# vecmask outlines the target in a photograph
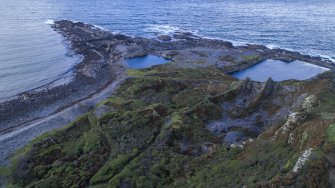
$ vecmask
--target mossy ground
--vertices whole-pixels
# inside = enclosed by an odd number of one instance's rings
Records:
[[[144,70],[130,70],[128,79],[120,86],[115,95],[97,105],[107,105],[112,109],[98,119],[94,114],[94,110],[61,130],[57,130],[39,137],[13,157],[13,164],[11,168],[1,170],[5,176],[9,176],[9,187],[123,187],[127,186],[138,187],[229,187],[256,186],[305,185],[306,178],[311,185],[321,181],[320,187],[327,184],[321,176],[327,169],[325,162],[325,156],[332,151],[331,147],[334,142],[334,119],[330,118],[335,106],[335,94],[322,87],[324,93],[320,94],[321,101],[319,106],[312,115],[310,119],[294,132],[299,141],[294,145],[288,145],[285,137],[273,139],[276,131],[281,125],[273,126],[262,134],[253,142],[249,142],[242,148],[232,148],[222,143],[222,137],[211,134],[206,128],[206,123],[210,120],[221,118],[222,112],[221,105],[225,96],[233,97],[230,93],[239,89],[237,80],[215,68],[177,69],[169,65],[164,65]],[[290,179],[287,177],[304,148],[314,147],[318,151],[316,157],[306,165],[303,173]],[[309,83],[299,84],[300,90],[311,90]],[[319,173],[312,173],[311,169],[317,169]],[[323,145],[325,139],[327,143],[327,147]]]

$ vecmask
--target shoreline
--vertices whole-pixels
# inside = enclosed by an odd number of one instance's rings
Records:
[[[5,166],[9,165],[10,159],[10,154],[14,154],[17,149],[21,148],[27,144],[35,138],[47,132],[64,127],[65,126],[79,117],[90,111],[99,101],[107,99],[115,90],[125,77],[124,77],[119,80],[116,80],[101,91],[87,98],[73,104],[47,117],[34,120],[14,129],[6,134],[1,135],[0,140],[0,152],[1,150],[0,159],[0,164]]]
[[[97,97],[110,87],[113,89],[125,78],[127,69],[123,64],[124,59],[147,55],[151,54],[165,57],[174,61],[175,66],[187,68],[213,66],[220,67],[224,73],[229,73],[245,69],[266,59],[273,59],[291,62],[297,60],[328,68],[334,71],[335,65],[325,61],[320,57],[314,57],[282,49],[270,49],[262,45],[255,45],[235,46],[230,42],[214,39],[201,38],[190,33],[177,33],[173,35],[173,40],[164,41],[156,39],[151,39],[139,37],[132,37],[104,30],[93,25],[63,20],[64,21],[55,21],[52,28],[63,36],[70,42],[70,48],[77,55],[83,55],[82,61],[74,66],[73,71],[73,79],[68,83],[64,85],[30,91],[22,93],[12,100],[6,101],[0,103],[0,138],[1,151],[0,164],[6,164],[10,155],[17,149],[27,144],[30,140],[46,131],[39,132],[36,127],[45,125],[52,122],[52,124],[44,127],[47,131],[64,126],[69,122],[91,109],[100,99],[102,100],[110,95],[112,91],[109,92],[101,98]],[[67,119],[70,121],[62,120],[62,113],[72,112],[66,115],[73,117]],[[90,104],[82,111],[78,111],[81,103]],[[20,137],[24,131],[32,131],[28,134],[23,134],[26,136],[24,142]]]
[[[77,53],[75,47],[71,44],[68,50],[73,50],[76,55],[81,55],[81,61],[73,67],[71,78],[69,78],[65,84],[53,85],[62,78],[53,81],[53,82],[21,93],[8,99],[2,100],[0,103],[0,135],[2,135],[4,131],[9,132],[14,125],[20,125],[41,118],[51,115],[71,103],[77,101],[83,100],[94,94],[117,78],[118,72],[124,71],[122,65],[118,64],[119,67],[112,67],[116,65],[109,65],[105,71],[98,70],[96,77],[91,77],[77,71],[81,68],[84,68],[96,61],[103,61],[107,64],[107,60],[81,53]],[[20,120],[12,120],[19,116]],[[72,42],[67,38],[64,39],[69,41],[70,44]],[[65,97],[71,97],[71,99],[65,99]],[[81,87],[86,85],[87,88]]]

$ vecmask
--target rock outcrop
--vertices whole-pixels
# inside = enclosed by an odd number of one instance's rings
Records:
[[[333,79],[326,76],[321,79],[302,81],[293,80],[277,83],[270,78],[264,83],[255,82],[250,79],[240,81],[226,74],[252,65],[266,58],[289,60],[305,60],[311,63],[332,67],[319,59],[279,49],[271,50],[263,46],[251,45],[235,47],[230,43],[219,40],[205,39],[189,33],[175,33],[174,40],[161,42],[156,39],[148,39],[107,32],[88,24],[76,23],[69,21],[59,21],[52,27],[70,40],[74,50],[85,56],[83,62],[76,67],[76,73],[88,87],[101,79],[103,83],[114,74],[126,72],[128,76],[111,96],[97,105],[86,114],[62,129],[47,133],[37,138],[29,145],[12,157],[14,162],[10,168],[0,168],[0,176],[8,178],[8,186],[25,187],[244,187],[330,187],[333,179],[332,174],[334,168],[332,158],[335,146],[335,110],[335,95],[331,87]],[[140,70],[126,70],[122,65],[123,59],[148,54],[160,55],[165,54],[175,62]],[[26,95],[25,101],[29,101],[32,95]],[[82,87],[74,88],[80,91]]]
[[[245,79],[241,85],[241,94],[248,94],[252,93],[253,87],[253,83],[249,77]]]
[[[168,35],[159,35],[157,38],[162,41],[171,41],[172,39],[173,38]]]

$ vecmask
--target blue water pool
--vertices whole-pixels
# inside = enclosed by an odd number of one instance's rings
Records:
[[[290,63],[277,60],[273,60],[269,59],[243,70],[231,74],[235,77],[242,79],[249,77],[253,80],[263,82],[267,80],[270,76],[274,81],[280,81],[292,79],[300,80],[304,80],[316,76],[316,75],[329,70],[329,69],[315,65],[299,61],[289,62]]]
[[[135,69],[139,69],[148,68],[152,66],[157,65],[164,64],[170,61],[172,61],[165,58],[158,56],[150,55],[146,55],[148,56],[139,57],[128,59],[126,59],[126,63],[129,67],[130,68]]]

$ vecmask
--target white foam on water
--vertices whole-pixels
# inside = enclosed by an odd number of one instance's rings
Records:
[[[98,25],[93,25],[94,27],[99,29],[103,31],[110,31],[108,29]],[[111,32],[111,33],[116,34],[115,32]]]
[[[254,44],[249,42],[232,40],[218,37],[211,37],[199,34],[198,31],[192,31],[184,29],[175,26],[169,25],[165,25],[153,24],[148,26],[148,27],[144,29],[144,32],[154,33],[167,35],[171,35],[177,32],[190,32],[194,34],[203,38],[209,39],[220,40],[231,42],[234,46],[244,46],[250,44]],[[295,52],[300,52],[301,54],[305,54],[307,53],[302,51],[289,48],[284,48],[277,44],[270,43],[270,44],[263,45],[270,49],[282,49]],[[314,56],[318,56],[322,58],[324,60],[328,60],[334,63],[335,63],[335,58],[325,55],[314,54],[312,53],[307,55]]]
[[[55,21],[52,19],[47,19],[44,23],[49,25],[53,25]]]
[[[194,34],[198,33],[196,31],[192,31],[180,28],[180,27],[173,26],[169,25],[165,25],[151,24],[152,25],[148,25],[148,27],[143,30],[146,32],[155,33],[169,35],[178,32],[189,32]]]
[[[169,25],[149,25],[149,27],[145,28],[144,31],[148,32],[152,32],[162,34],[171,34],[177,31],[182,30],[180,28]]]
[[[235,46],[244,46],[250,43],[240,41],[226,40],[223,41],[229,41],[230,42]],[[223,40],[222,38],[221,40]]]
[[[268,48],[272,50],[273,49],[282,49],[294,52],[298,52],[302,54],[303,55],[309,55],[313,57],[321,57],[323,61],[327,61],[327,60],[333,63],[335,63],[335,57],[332,57],[327,55],[323,55],[315,53],[307,53],[303,51],[296,49],[280,47],[279,45],[273,44],[266,44],[268,45],[264,45]]]
[[[273,49],[279,49],[280,47],[278,45],[274,44],[268,44],[264,46],[266,46],[266,47],[272,50]]]
[[[304,52],[300,51],[297,49],[290,48],[279,46],[281,45],[271,43],[269,44],[263,45],[272,50],[275,49],[281,49],[294,52],[298,52],[302,54],[304,54]]]
[[[321,57],[323,61],[324,60],[328,60],[332,62],[333,63],[335,63],[335,58],[325,55],[322,55],[318,54],[317,56]]]

